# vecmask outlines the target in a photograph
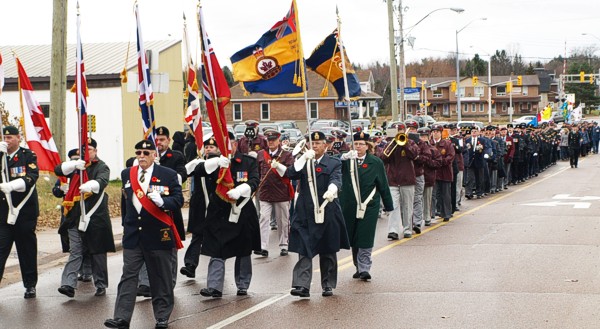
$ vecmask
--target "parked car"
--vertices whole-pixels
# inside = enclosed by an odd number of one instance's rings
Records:
[[[343,121],[337,120],[329,120],[319,119],[321,120],[316,120],[312,122],[310,126],[312,131],[313,130],[317,130],[323,127],[334,127],[343,129],[347,129],[349,125],[348,124],[348,123]]]
[[[285,136],[282,136],[282,141],[284,137],[285,138],[289,141],[288,145],[291,147],[294,147],[300,139],[304,138],[303,134],[302,133],[299,129],[285,129]]]
[[[436,123],[436,120],[432,117],[428,115],[416,115],[408,114],[407,116],[407,120],[414,120],[418,122],[421,127],[428,126],[429,126]]]
[[[275,121],[274,123],[278,124],[284,129],[298,129],[298,127],[295,121]]]
[[[457,124],[457,126],[459,130],[463,127],[476,126],[480,128],[480,129],[484,129],[485,126],[484,126],[483,122],[477,121],[459,121]]]
[[[233,127],[233,133],[235,134],[236,138],[237,139],[238,139],[245,135],[244,134],[246,127],[246,125],[244,124],[238,124]]]
[[[523,116],[515,120],[513,120],[513,124],[519,124],[524,123],[526,124],[530,122],[536,118],[536,116],[534,115],[530,115],[526,116]]]
[[[563,116],[561,112],[553,112],[553,114],[551,120],[555,123],[560,123],[565,121]]]
[[[371,121],[368,119],[353,119],[351,120],[353,128],[356,126],[361,126],[365,129],[371,126]]]

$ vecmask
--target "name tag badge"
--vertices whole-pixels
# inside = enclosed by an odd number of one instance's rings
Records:
[[[242,172],[237,172],[236,179],[237,182],[244,182],[248,181],[248,172],[244,171],[240,171]]]

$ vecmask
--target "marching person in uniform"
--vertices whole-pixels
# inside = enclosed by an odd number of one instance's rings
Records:
[[[268,144],[266,139],[264,135],[260,134],[259,129],[259,122],[252,120],[245,121],[246,129],[243,136],[239,139],[238,144],[239,153],[250,155],[255,158],[256,158],[258,152],[264,149],[268,149]]]
[[[203,239],[201,254],[211,257],[208,264],[207,287],[200,290],[200,294],[205,297],[222,298],[225,275],[225,261],[230,258],[235,257],[234,275],[238,296],[245,296],[251,282],[252,274],[251,251],[260,249],[260,235],[257,211],[251,199],[259,184],[259,176],[257,162],[255,158],[241,153],[237,148],[238,144],[233,134],[229,133],[233,156],[231,160],[224,156],[207,160],[196,167],[196,174],[202,177],[218,173],[218,168],[230,168],[235,187],[227,192],[227,197],[236,201],[233,205],[229,202],[225,201],[216,193],[211,193],[205,224],[202,231]]]
[[[574,124],[571,130],[568,135],[568,144],[570,160],[570,164],[571,168],[578,168],[578,159],[580,154],[580,150],[581,144],[583,140],[582,135],[578,130],[577,124]]]
[[[69,258],[64,267],[61,279],[61,285],[58,291],[68,297],[74,297],[77,284],[78,274],[86,254],[92,259],[92,273],[96,290],[95,296],[105,296],[108,285],[107,252],[115,252],[115,247],[111,221],[108,206],[108,195],[104,192],[110,178],[110,170],[106,164],[97,157],[97,142],[93,139],[88,139],[89,166],[86,167],[86,162],[82,159],[65,161],[54,169],[56,176],[70,177],[72,189],[67,194],[67,200],[70,195],[76,196],[69,202],[72,204],[64,204],[66,216],[65,221],[61,224],[61,228],[66,229],[68,233],[70,248]],[[89,223],[82,229],[82,213],[80,204],[81,200],[76,197],[84,194],[84,202],[85,216],[89,218]],[[79,186],[77,190],[79,175],[73,176],[76,169],[86,171],[88,180]]]
[[[139,164],[123,170],[121,176],[126,207],[123,236],[123,272],[119,283],[113,319],[106,319],[104,325],[110,328],[129,328],[135,304],[137,289],[138,275],[143,263],[147,264],[154,315],[156,322],[155,328],[166,328],[174,305],[174,265],[173,258],[182,244],[171,213],[180,209],[183,204],[182,189],[175,171],[165,167],[155,164],[156,150],[153,142],[149,140],[142,140],[135,145],[137,159]]]
[[[337,194],[342,184],[341,161],[324,153],[326,149],[325,135],[321,132],[311,132],[312,149],[307,150],[287,170],[286,175],[291,179],[298,180],[298,188],[299,194],[291,221],[289,251],[299,253],[299,258],[293,270],[293,274],[291,296],[310,297],[310,287],[312,279],[312,259],[319,254],[321,278],[322,296],[333,296],[333,290],[337,284],[337,251],[350,248],[344,220]],[[309,180],[312,180],[315,185],[310,186]],[[315,212],[321,209],[320,216]],[[316,185],[316,190],[312,189]]]
[[[353,256],[353,262],[356,268],[353,278],[366,281],[371,279],[370,269],[372,264],[372,251],[381,201],[383,201],[384,211],[389,212],[393,210],[393,203],[387,179],[384,165],[382,160],[368,152],[369,135],[362,132],[353,135],[354,149],[341,155],[342,165],[342,186],[340,202],[344,204],[343,212]],[[356,184],[353,180],[352,171],[357,172],[359,190],[355,189]],[[359,210],[357,197],[358,191],[363,210]]]
[[[451,183],[453,178],[452,163],[455,155],[455,151],[450,140],[440,138],[442,137],[443,126],[438,124],[433,124],[431,127],[432,132],[431,145],[437,148],[437,149],[441,155],[441,166],[436,171],[436,181],[435,185],[434,198],[436,198],[436,204],[443,221],[449,221],[449,219],[452,215],[451,192]]]
[[[8,172],[8,182],[2,181],[0,188],[2,200],[0,202],[0,282],[3,275],[6,263],[14,242],[18,255],[21,275],[25,289],[24,299],[36,298],[36,287],[38,279],[37,264],[37,237],[35,233],[39,211],[37,192],[35,186],[38,176],[37,158],[34,152],[19,146],[20,136],[18,128],[6,125],[3,129],[4,141],[0,141],[0,156],[6,156],[7,169],[1,167],[4,165],[0,161],[0,169]],[[18,214],[15,222],[13,216],[9,216],[9,209]],[[6,194],[10,194],[12,201],[12,205],[8,206]]]
[[[289,222],[289,213],[290,201],[294,196],[294,191],[289,178],[285,176],[285,172],[289,166],[293,165],[294,159],[291,152],[282,150],[279,139],[281,134],[274,130],[268,130],[263,133],[268,141],[268,149],[258,152],[258,162],[262,184],[259,189],[260,211],[261,251],[255,251],[255,254],[260,253],[261,256],[268,257],[268,252],[270,229],[270,223],[272,216],[275,218],[279,240],[280,256],[284,256],[288,255]]]
[[[195,271],[198,266],[202,243],[202,229],[205,223],[210,196],[215,192],[216,184],[218,177],[218,172],[205,176],[201,176],[197,168],[199,164],[209,159],[217,158],[221,155],[218,149],[216,141],[212,136],[208,137],[203,143],[204,147],[204,158],[199,158],[192,160],[186,164],[186,170],[191,177],[192,175],[194,182],[194,190],[191,196],[189,204],[189,215],[187,232],[192,233],[192,239],[184,257],[184,266],[180,269],[180,273],[190,278],[195,278]]]

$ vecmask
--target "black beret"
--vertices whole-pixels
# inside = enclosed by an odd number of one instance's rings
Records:
[[[366,133],[362,132],[358,132],[353,135],[353,140],[356,141],[369,141],[369,139],[370,135]]]
[[[92,138],[88,138],[88,146],[93,146],[91,147],[97,148],[97,144],[96,140],[95,140]]]
[[[140,141],[135,145],[135,149],[138,150],[155,150],[155,146],[153,142],[150,140],[145,139]]]
[[[13,126],[5,126],[3,130],[3,134],[6,135],[19,135],[19,129]]]
[[[518,127],[522,129],[526,128],[527,126],[527,124],[525,123],[520,123]]]
[[[324,133],[319,131],[313,131],[310,135],[310,139],[312,139],[312,141],[325,141],[326,139],[326,137]]]
[[[68,153],[68,158],[70,158],[76,155],[79,155],[79,150],[76,148],[71,150]]]
[[[506,127],[509,128],[514,128],[514,125],[511,123],[509,123],[509,125],[508,123]]]
[[[203,145],[205,146],[214,145],[212,146],[217,146],[216,141],[214,138],[215,137],[211,137],[209,138],[203,142]]]
[[[167,127],[163,126],[157,128],[156,133],[158,135],[163,135],[167,137],[168,138],[170,137],[170,133]]]

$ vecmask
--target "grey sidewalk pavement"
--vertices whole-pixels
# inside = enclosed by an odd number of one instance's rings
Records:
[[[57,228],[42,228],[37,231],[38,247],[38,271],[40,272],[50,264],[64,258],[68,257],[68,253],[63,253],[59,234]],[[20,271],[16,249],[14,244],[6,264],[5,273],[2,282],[2,286],[15,282],[9,279],[16,272]],[[121,224],[121,217],[111,218],[113,234],[117,250],[120,250],[122,246],[121,241],[122,240],[123,228]],[[187,228],[188,212],[188,207],[182,209],[182,213],[185,225]],[[20,275],[14,277],[20,279]]]

